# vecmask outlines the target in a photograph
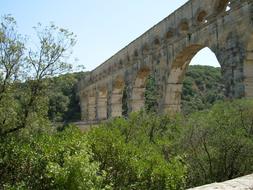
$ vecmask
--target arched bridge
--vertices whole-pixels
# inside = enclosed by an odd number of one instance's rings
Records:
[[[158,96],[158,109],[160,113],[180,111],[182,84],[185,72],[190,61],[194,55],[204,47],[209,47],[215,54],[221,66],[223,80],[225,88],[225,96],[230,98],[253,97],[253,0],[190,0],[166,18],[139,37],[102,64],[92,71],[84,78],[79,82],[79,92],[82,120],[87,121],[98,121],[122,115],[122,100],[124,88],[127,88],[127,104],[129,112],[140,110],[144,105],[144,97],[146,82],[149,75],[152,74],[155,78]]]

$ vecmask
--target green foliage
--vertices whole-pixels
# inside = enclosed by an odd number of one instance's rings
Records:
[[[80,120],[80,110],[78,98],[77,93],[77,86],[76,88],[77,83],[80,79],[86,75],[86,73],[82,72],[78,73],[71,73],[63,75],[50,79],[49,98],[49,106],[48,115],[50,120],[55,122],[70,121],[76,121]]]
[[[220,68],[217,68],[209,66],[201,66],[197,65],[195,66],[189,66],[186,72],[186,75],[183,83],[182,100],[182,112],[186,114],[189,114],[194,112],[197,111],[209,108],[217,101],[222,100],[224,99],[224,95],[223,90],[224,88],[222,84]]]
[[[37,44],[32,44],[32,48],[27,45],[20,34],[18,34],[16,28],[17,28],[15,19],[9,15],[1,17],[0,30],[0,109],[4,114],[0,114],[0,136],[6,136],[10,133],[17,132],[25,128],[39,127],[40,123],[47,123],[48,101],[49,101],[48,96],[49,80],[46,79],[65,72],[71,67],[66,61],[66,59],[71,53],[71,49],[75,42],[75,38],[74,34],[65,29],[57,27],[53,24],[44,27],[40,24],[34,28],[38,39]]]
[[[147,80],[147,82],[145,92],[145,110],[148,112],[157,112],[158,104],[157,100],[159,99],[159,96],[156,84],[155,83],[155,78],[151,75],[150,75]]]
[[[186,72],[185,78],[183,82],[182,97],[181,96],[182,102],[182,111],[184,114],[188,114],[192,113],[196,111],[203,110],[209,108],[216,102],[224,99],[223,87],[221,79],[221,73],[220,68],[217,68],[209,66],[202,66],[196,65],[198,66],[189,66]],[[145,95],[145,110],[149,112],[157,112],[158,102],[156,101],[160,98],[159,96],[157,87],[155,79],[151,74],[147,80]]]
[[[88,134],[95,160],[101,163],[100,168],[107,172],[106,179],[106,184],[113,184],[113,189],[167,189],[174,190],[184,189],[186,168],[182,162],[180,157],[170,155],[170,147],[171,141],[178,133],[177,125],[175,120],[172,121],[166,117],[162,118],[141,113],[139,114],[132,114],[128,120],[121,118],[116,119],[100,127],[93,130]]]
[[[102,183],[105,174],[103,171],[99,171],[99,164],[91,160],[91,153],[85,137],[79,130],[71,127],[62,132],[59,132],[55,134],[49,134],[37,135],[26,139],[22,139],[11,137],[7,141],[1,142],[0,151],[0,187],[12,188],[21,187],[31,189],[103,189]]]
[[[253,170],[253,122],[253,100],[236,100],[238,101],[219,103],[217,104],[208,111],[202,112],[198,112],[190,116],[187,123],[187,127],[184,133],[182,134],[181,145],[183,147],[182,152],[186,153],[186,161],[189,167],[189,177],[188,179],[190,186],[200,185],[217,181],[223,181],[251,173]]]

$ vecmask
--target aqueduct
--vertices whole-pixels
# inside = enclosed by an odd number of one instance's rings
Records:
[[[225,96],[230,98],[253,97],[253,0],[190,0],[166,18],[139,37],[102,64],[92,71],[84,78],[79,82],[79,92],[82,120],[87,121],[98,121],[122,115],[122,102],[123,90],[127,85],[127,103],[129,112],[140,110],[144,105],[144,95],[147,78],[151,73],[155,76],[159,94],[158,107],[159,112],[163,113],[180,111],[182,84],[185,72],[190,61],[194,55],[204,47],[210,48],[215,54],[221,66],[223,80],[225,88]]]

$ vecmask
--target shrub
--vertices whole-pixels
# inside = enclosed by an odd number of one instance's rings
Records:
[[[164,132],[168,134],[173,127],[165,126],[161,127],[164,125],[165,118],[159,119],[159,117],[152,115],[152,117],[147,120],[148,115],[141,113],[137,114],[135,113],[130,116],[129,121],[122,118],[116,119],[98,128],[92,130],[88,135],[91,148],[93,152],[93,156],[95,160],[101,163],[100,169],[106,171],[106,184],[113,184],[113,189],[167,189],[174,190],[184,189],[186,168],[180,157],[172,157],[168,158],[163,150],[170,139],[169,135],[166,143],[158,136]]]
[[[1,143],[0,158],[0,169],[1,187],[17,189],[22,187],[26,189],[103,189],[102,184],[105,173],[103,171],[99,171],[99,162],[92,162],[91,158],[91,154],[84,135],[81,134],[78,129],[70,127],[64,131],[49,135],[50,134],[45,134],[32,137],[30,139],[22,140],[12,137],[6,141]]]
[[[253,100],[235,100],[237,101],[219,103],[214,106],[208,111],[202,112],[198,112],[190,116],[187,123],[186,129],[182,136],[181,144],[183,148],[182,150],[186,155],[186,161],[189,167],[188,182],[190,186],[195,186],[218,181],[218,182],[227,180],[251,173],[253,170],[253,113]]]

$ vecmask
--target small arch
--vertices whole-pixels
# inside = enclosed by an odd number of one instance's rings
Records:
[[[216,3],[215,10],[217,10],[217,14],[218,13],[226,11],[229,11],[230,9],[230,1],[228,0],[218,0]]]
[[[123,77],[119,76],[118,75],[115,79],[113,87],[115,89],[119,89],[123,88],[124,84],[124,80]]]
[[[139,55],[137,50],[134,51],[134,56],[137,57],[139,56],[137,55]]]
[[[179,23],[179,28],[181,32],[187,32],[189,29],[189,24],[187,20],[182,20],[184,21],[181,21],[180,25]]]
[[[142,50],[143,54],[147,54],[149,52],[149,48],[148,44],[144,44],[142,48]]]
[[[202,10],[197,13],[197,17],[196,18],[198,23],[203,23],[207,21],[206,18],[208,14],[207,13],[205,10]]]
[[[155,46],[159,46],[160,45],[160,41],[159,38],[155,38],[153,42],[153,43]]]
[[[170,31],[169,29],[165,36],[166,39],[171,39],[174,35],[174,30],[170,29]]]

